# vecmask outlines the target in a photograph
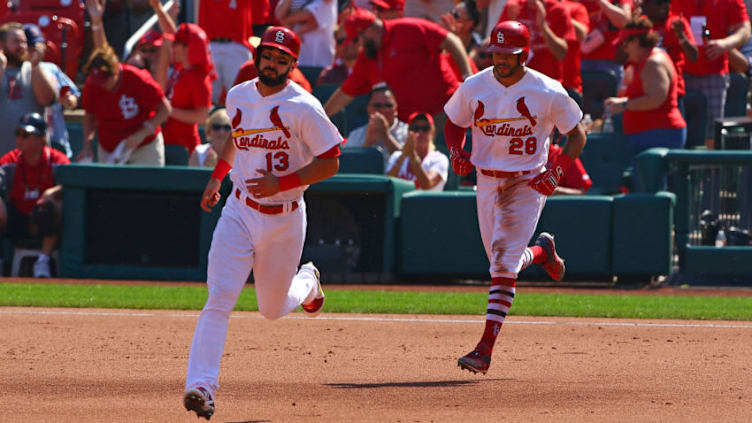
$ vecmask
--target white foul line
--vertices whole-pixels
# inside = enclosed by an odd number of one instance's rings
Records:
[[[752,329],[752,324],[688,323],[630,322],[596,321],[589,322],[573,321],[564,321],[560,322],[547,320],[531,321],[517,321],[513,318],[505,321],[505,324],[538,325],[561,325],[594,326],[650,327],[699,328]],[[73,311],[55,310],[19,310],[7,309],[0,310],[0,314],[13,315],[64,315],[89,316],[140,317],[197,318],[199,313],[173,313],[123,312],[86,311],[78,310]],[[473,319],[462,319],[440,318],[435,319],[414,317],[351,316],[342,316],[330,315],[317,317],[315,320],[347,321],[391,322],[404,323],[439,323],[462,324],[476,324],[484,322],[483,318]],[[263,319],[260,314],[233,314],[231,318],[246,319],[244,318]],[[289,315],[286,319],[307,320],[311,318],[303,315]]]

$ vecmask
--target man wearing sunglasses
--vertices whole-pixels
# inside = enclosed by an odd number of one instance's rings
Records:
[[[58,165],[70,163],[69,159],[62,153],[48,146],[47,124],[39,113],[30,113],[23,116],[15,127],[15,139],[17,148],[0,157],[0,189],[5,188],[7,203],[0,197],[0,233],[14,241],[27,240],[41,240],[41,253],[34,265],[33,277],[51,277],[50,266],[50,256],[56,247],[60,232],[61,222],[62,188],[54,181],[54,168]],[[12,179],[12,183],[8,184],[6,179]]]
[[[415,182],[416,189],[436,191],[442,191],[446,183],[448,176],[449,159],[442,153],[437,151],[434,143],[435,131],[434,121],[430,114],[415,112],[409,120],[409,133],[401,151],[394,152],[389,159],[387,167],[387,175]]]
[[[306,206],[302,195],[310,184],[329,178],[338,171],[341,138],[337,129],[326,116],[318,100],[289,79],[290,72],[297,64],[301,42],[294,32],[284,27],[272,26],[262,36],[255,59],[259,77],[231,88],[227,96],[227,111],[233,127],[232,142],[226,142],[220,159],[202,195],[201,206],[207,212],[219,203],[221,182],[229,172],[234,187],[226,202],[214,232],[208,259],[207,281],[209,296],[198,320],[189,356],[184,397],[184,407],[209,420],[214,412],[214,394],[218,388],[218,375],[231,312],[252,270],[260,313],[267,319],[279,319],[299,307],[311,317],[319,315],[324,303],[324,293],[321,287],[318,269],[310,262],[299,267],[306,231]]]
[[[408,125],[397,118],[397,101],[388,85],[382,84],[373,89],[369,95],[369,101],[366,109],[370,119],[367,124],[353,130],[349,134],[345,148],[364,147],[379,147],[387,160],[393,152],[400,150],[408,134]]]

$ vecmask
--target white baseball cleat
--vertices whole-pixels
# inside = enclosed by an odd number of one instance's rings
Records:
[[[316,281],[316,294],[312,302],[300,304],[303,310],[309,317],[315,317],[319,315],[323,306],[325,298],[325,295],[321,285],[319,270],[314,266],[312,262],[307,262],[301,266],[301,270],[304,269],[310,270],[314,276]]]

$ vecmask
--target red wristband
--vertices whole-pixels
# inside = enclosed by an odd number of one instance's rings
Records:
[[[232,166],[223,159],[219,159],[219,160],[212,173],[210,177],[222,181],[232,168]]]
[[[285,176],[279,177],[279,181],[280,191],[284,191],[298,187],[302,185],[300,178],[296,171]]]

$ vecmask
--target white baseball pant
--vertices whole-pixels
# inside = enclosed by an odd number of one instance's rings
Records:
[[[534,232],[547,198],[527,184],[541,171],[537,170],[526,175],[508,178],[499,178],[483,175],[479,168],[477,179],[477,192],[476,196],[479,227],[482,239],[490,264],[490,276],[516,279],[523,264],[523,254]]]
[[[278,319],[293,311],[313,294],[316,284],[315,276],[307,269],[297,271],[302,251],[306,229],[305,204],[301,198],[298,202],[300,206],[292,212],[274,215],[264,214],[245,205],[243,195],[239,199],[230,194],[214,233],[209,253],[207,282],[209,291],[208,299],[199,317],[190,351],[186,381],[186,389],[202,386],[214,394],[219,387],[218,378],[221,358],[225,343],[230,314],[250,274],[253,269],[259,311],[267,319]]]

